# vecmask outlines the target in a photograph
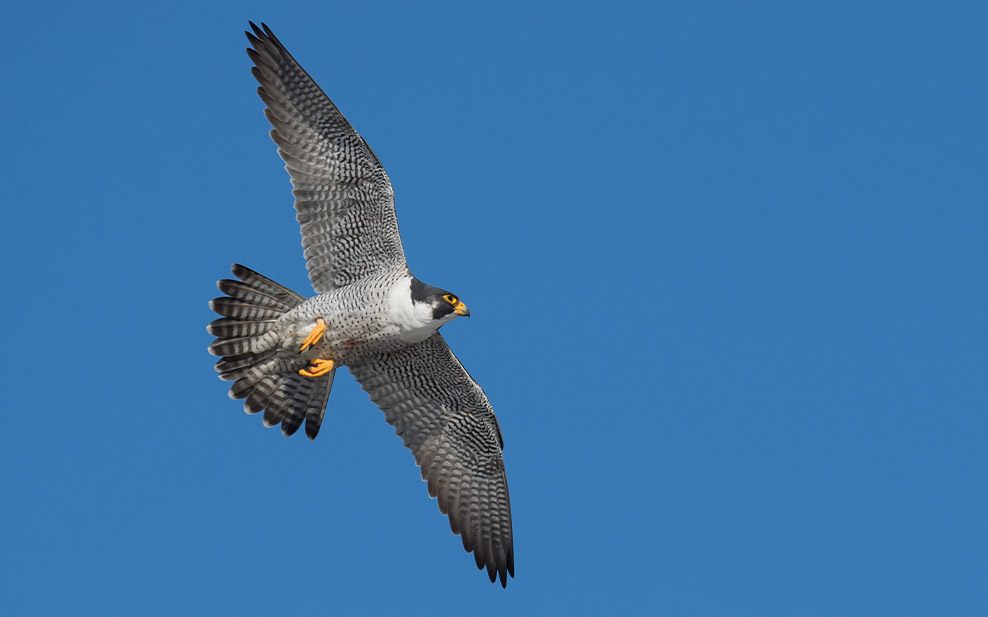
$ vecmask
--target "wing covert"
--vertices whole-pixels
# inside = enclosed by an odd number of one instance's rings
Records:
[[[448,515],[452,533],[461,535],[465,550],[473,552],[478,569],[486,568],[492,583],[499,575],[502,586],[506,586],[507,575],[514,576],[513,542],[509,495],[502,456],[503,440],[494,412],[485,394],[453,354],[440,334],[436,333],[427,340],[400,351],[372,356],[349,366],[350,371],[384,413],[387,420],[413,454],[432,497],[438,497],[439,510]]]
[[[393,189],[386,172],[375,154],[315,82],[264,23],[260,28],[251,22],[253,33],[245,33],[252,46],[247,52],[254,64],[252,73],[259,83],[258,93],[266,105],[265,115],[273,126],[271,133],[292,180],[295,204],[310,281],[318,293],[328,292],[374,272],[406,265],[395,214]]]

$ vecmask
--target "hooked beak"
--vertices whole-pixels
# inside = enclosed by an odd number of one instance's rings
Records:
[[[470,317],[470,311],[462,301],[459,301],[454,308],[454,310],[458,315],[463,316]]]

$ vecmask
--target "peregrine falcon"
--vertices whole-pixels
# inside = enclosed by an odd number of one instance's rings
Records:
[[[429,490],[468,552],[473,552],[478,569],[486,569],[491,582],[514,575],[512,527],[501,430],[488,398],[446,344],[438,329],[457,317],[471,314],[456,294],[423,282],[411,274],[405,259],[397,223],[391,181],[374,152],[266,25],[251,24],[249,56],[273,139],[291,177],[296,212],[310,281],[317,296],[305,297],[239,264],[232,267],[236,279],[222,279],[216,285],[225,296],[210,301],[210,308],[222,317],[210,323],[207,331],[216,337],[208,352],[220,357],[215,366],[221,379],[231,381],[230,398],[243,399],[247,414],[263,413],[264,426],[280,424],[283,434],[290,436],[304,423],[309,440],[317,436],[337,367],[346,366],[411,451]]]

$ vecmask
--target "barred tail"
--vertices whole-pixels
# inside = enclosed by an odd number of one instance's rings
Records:
[[[254,414],[264,410],[263,421],[265,426],[282,425],[282,432],[287,436],[294,434],[305,419],[307,437],[314,439],[319,430],[336,370],[322,377],[310,378],[299,375],[298,368],[305,365],[293,357],[284,357],[284,352],[265,335],[269,333],[280,316],[304,302],[304,297],[242,265],[233,264],[232,272],[239,280],[224,279],[217,282],[218,290],[228,295],[210,300],[210,308],[222,317],[207,325],[208,332],[218,338],[208,348],[210,354],[222,357],[214,364],[221,380],[234,381],[229,393],[233,399],[244,399],[245,413]]]

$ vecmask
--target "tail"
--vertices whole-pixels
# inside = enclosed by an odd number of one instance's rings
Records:
[[[210,301],[210,308],[222,317],[207,325],[207,331],[218,338],[207,348],[212,355],[222,357],[214,364],[221,380],[234,381],[229,393],[231,398],[244,400],[245,413],[252,414],[264,411],[263,424],[269,427],[280,423],[285,436],[294,435],[304,419],[308,438],[313,440],[319,431],[336,369],[322,377],[310,378],[299,375],[298,370],[302,363],[296,358],[287,356],[270,337],[266,337],[280,316],[303,303],[306,298],[240,264],[233,264],[232,272],[239,280],[224,279],[217,282],[218,289],[226,295]]]

